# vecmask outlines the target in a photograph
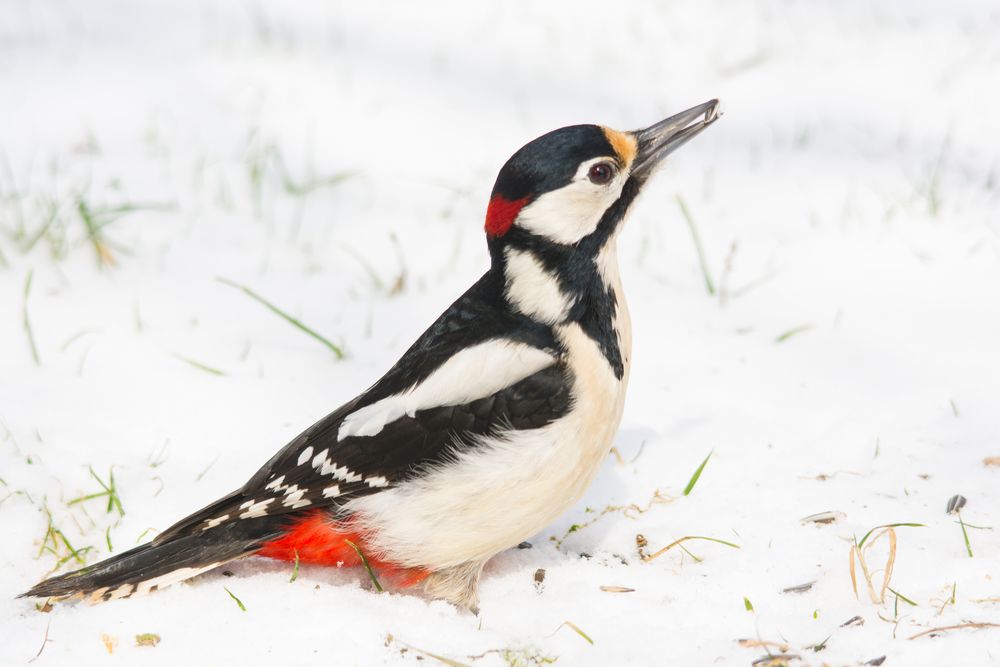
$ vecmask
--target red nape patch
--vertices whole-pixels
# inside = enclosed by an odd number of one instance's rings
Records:
[[[486,216],[485,228],[487,233],[493,237],[503,236],[511,227],[520,211],[529,201],[530,196],[515,200],[509,200],[497,194],[490,200]]]
[[[324,513],[319,512],[308,515],[296,523],[282,536],[265,544],[257,551],[257,555],[280,560],[293,561],[297,558],[300,563],[339,567],[349,567],[361,565],[361,558],[348,542],[357,546],[366,557],[370,566],[374,569],[383,585],[387,583],[399,588],[406,588],[417,584],[429,575],[429,571],[418,568],[408,568],[377,559],[368,551],[362,535],[351,527],[349,522],[338,522],[329,518]]]

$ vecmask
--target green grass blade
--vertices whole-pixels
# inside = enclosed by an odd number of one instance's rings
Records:
[[[36,366],[41,366],[40,358],[28,312],[28,303],[33,277],[33,268],[28,273],[25,282],[23,293],[23,307],[22,311],[23,327],[28,340],[33,360]]]
[[[809,324],[804,324],[792,328],[779,335],[775,339],[775,343],[781,343],[801,333],[811,330],[813,326]]]
[[[243,602],[236,596],[226,587],[223,588],[228,594],[236,603],[241,610],[246,613],[247,609]]]
[[[974,557],[973,556],[973,552],[971,548],[971,545],[965,523],[959,514],[959,523],[961,527],[962,532],[967,553],[970,558]]]
[[[713,453],[714,452],[710,452],[701,463],[692,476],[684,489],[683,494],[685,496],[689,495],[694,488]]]
[[[890,587],[887,587],[889,591],[893,593],[897,598],[903,601],[911,606],[915,607],[919,606],[917,603],[895,590]]]
[[[348,539],[343,541],[354,550],[359,557],[371,580],[377,591],[381,593],[384,590],[367,558],[360,548],[360,547]]]
[[[877,526],[868,531],[861,540],[857,544],[858,548],[860,549],[871,535],[874,531],[884,528],[909,527],[925,527],[925,524],[909,522],[902,522],[900,523],[894,523]]]
[[[184,362],[199,370],[213,375],[222,377],[227,376],[225,372],[216,368],[207,365],[191,358],[179,354],[175,352],[173,356],[179,360]]]
[[[343,349],[297,319],[268,301],[248,287],[220,277],[219,282],[242,292],[268,309],[298,329],[321,343],[331,350],[338,360],[344,359],[346,355]]]
[[[564,626],[568,627],[578,634],[581,637],[590,644],[594,645],[594,640],[576,624],[566,619],[560,626],[560,628]]]
[[[676,200],[678,204],[691,233],[695,246],[700,266],[708,293],[714,295],[716,290],[709,271],[703,247],[692,216],[683,198],[678,193]]]
[[[293,583],[297,579],[299,572],[299,565],[300,561],[299,554],[297,549],[293,549],[294,553],[294,564],[292,574],[290,578],[289,583]]]

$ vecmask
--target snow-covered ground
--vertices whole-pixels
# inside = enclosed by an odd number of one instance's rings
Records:
[[[918,636],[931,628],[1000,621],[1000,460],[1000,374],[1000,9],[995,2],[904,0],[583,3],[130,1],[6,0],[0,4],[0,603],[0,664],[77,665],[218,664],[747,665],[772,652],[793,664],[1000,665],[1000,627],[960,628]],[[631,393],[615,452],[582,502],[524,548],[499,555],[485,571],[480,618],[419,597],[371,592],[363,572],[303,568],[292,584],[287,564],[251,560],[150,596],[94,606],[57,604],[46,614],[14,596],[51,571],[89,562],[126,549],[243,482],[278,446],[378,377],[423,327],[487,266],[481,223],[496,170],[517,147],[546,130],[583,121],[633,129],[713,97],[723,98],[727,116],[677,154],[639,203],[620,246],[636,337]],[[924,524],[895,528],[894,567],[880,605],[872,601],[858,560],[852,590],[850,549],[874,526],[899,522]],[[248,287],[345,348],[345,360],[219,278]],[[862,545],[877,598],[881,592],[891,536]],[[111,470],[123,513],[101,497],[69,503],[102,490],[89,468],[106,484]],[[687,535],[725,541],[689,540],[646,562],[639,557],[637,534],[648,555]],[[681,201],[704,245],[710,295]],[[965,495],[964,530],[945,506],[955,493]],[[689,496],[682,491],[708,453],[712,455]],[[141,633],[160,635],[157,647],[135,646]],[[802,522],[819,512],[836,512],[833,523]]]

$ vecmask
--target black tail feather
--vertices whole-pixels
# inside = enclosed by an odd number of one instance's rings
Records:
[[[148,543],[79,570],[44,580],[18,597],[60,597],[81,594],[98,599],[126,597],[137,592],[148,592],[191,577],[235,559],[252,554],[264,543],[279,536],[283,531],[283,523],[267,516],[259,519],[243,520],[198,533],[178,536],[161,543]]]

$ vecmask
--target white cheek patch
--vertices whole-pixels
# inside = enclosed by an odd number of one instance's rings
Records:
[[[506,262],[505,276],[506,280],[505,294],[513,306],[523,314],[548,324],[553,324],[566,318],[575,301],[561,289],[556,276],[545,269],[539,260],[529,251],[507,248],[505,252]]]
[[[619,196],[627,178],[626,170],[619,170],[612,181],[603,185],[590,182],[588,175],[590,167],[599,162],[611,162],[613,158],[599,157],[582,163],[572,181],[564,187],[542,194],[522,209],[515,223],[525,230],[559,244],[572,245],[595,231],[605,211]]]
[[[349,415],[343,421],[338,432],[338,441],[353,436],[375,436],[388,424],[405,415],[412,416],[419,410],[451,405],[458,405],[489,396],[553,364],[556,360],[550,353],[532,346],[507,340],[495,339],[459,351],[426,378],[408,391],[384,398]],[[381,478],[372,478],[369,482],[380,486]]]

